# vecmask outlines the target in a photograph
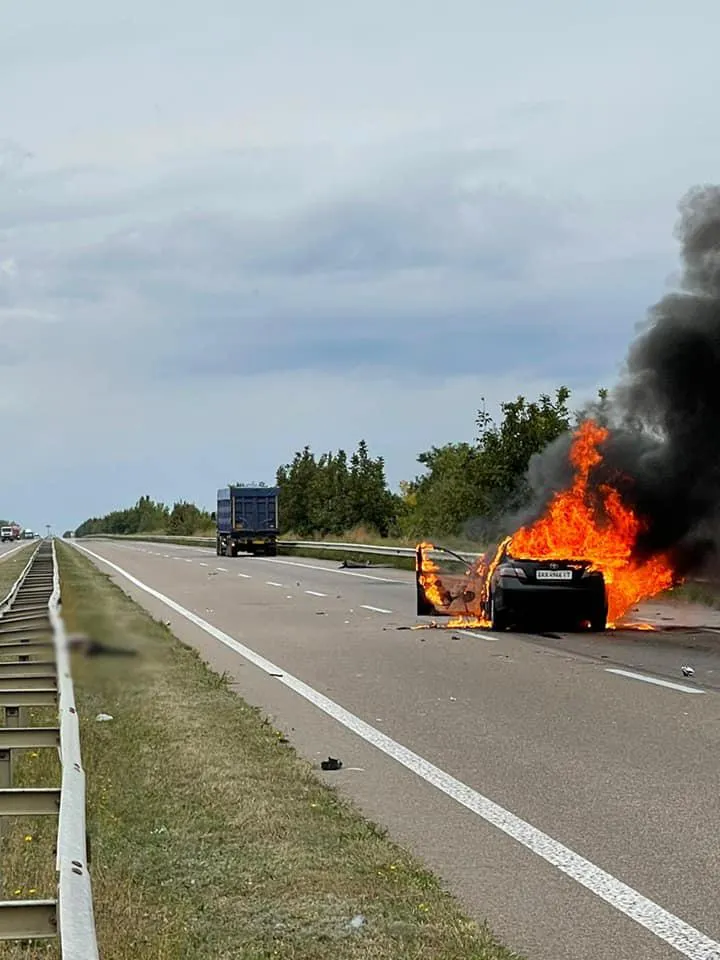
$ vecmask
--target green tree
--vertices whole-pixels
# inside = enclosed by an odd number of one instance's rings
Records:
[[[302,451],[296,452],[291,463],[280,467],[277,472],[276,481],[279,491],[279,509],[281,532],[293,531],[302,537],[312,535],[313,527],[311,519],[313,482],[316,476],[318,465],[309,447],[305,446]]]
[[[549,444],[571,428],[571,416],[568,406],[571,391],[565,386],[560,386],[553,399],[547,394],[542,394],[537,401],[529,402],[521,395],[515,400],[501,404],[502,420],[497,425],[484,408],[478,413],[477,424],[480,432],[477,441],[482,463],[481,472],[487,500],[487,510],[493,515],[520,507],[526,503],[530,493],[526,476],[531,457],[546,448]]]

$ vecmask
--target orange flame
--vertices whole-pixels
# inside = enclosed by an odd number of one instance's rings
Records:
[[[585,421],[577,430],[569,457],[577,472],[570,487],[554,496],[544,516],[528,527],[521,527],[511,538],[508,550],[514,557],[547,560],[591,560],[593,569],[603,572],[608,593],[608,623],[612,626],[635,604],[672,586],[676,580],[668,556],[657,556],[645,561],[633,559],[633,548],[645,524],[622,500],[618,490],[606,484],[593,490],[589,483],[590,471],[604,459],[598,448],[608,438],[608,431],[592,421]]]

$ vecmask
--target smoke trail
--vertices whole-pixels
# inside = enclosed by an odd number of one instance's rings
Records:
[[[608,402],[585,411],[610,427],[611,434],[603,449],[605,461],[593,477],[594,483],[610,481],[646,522],[647,528],[635,547],[640,558],[669,550],[678,573],[687,574],[720,553],[720,185],[693,188],[682,200],[676,235],[680,242],[683,267],[681,289],[664,297],[648,311],[648,322],[629,348],[623,373]],[[531,515],[540,515],[553,491],[567,484],[567,440],[562,438],[533,460],[529,477],[537,497]]]

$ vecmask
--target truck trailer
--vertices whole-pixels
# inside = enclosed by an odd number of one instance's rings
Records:
[[[229,486],[217,490],[217,555],[233,557],[242,551],[254,555],[277,556],[278,522],[278,487]]]

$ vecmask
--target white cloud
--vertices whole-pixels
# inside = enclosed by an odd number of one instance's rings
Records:
[[[363,436],[386,457],[393,480],[413,474],[415,454],[434,443],[471,437],[480,394],[496,401],[568,382],[581,393],[611,379],[643,308],[660,296],[676,255],[671,233],[675,203],[690,184],[713,177],[720,166],[720,136],[707,118],[713,116],[713,33],[703,27],[715,7],[690,0],[680,15],[668,0],[577,7],[561,0],[541,7],[527,0],[487,10],[468,0],[418,0],[410,10],[370,0],[358,8],[309,0],[300,5],[178,2],[170,18],[163,4],[130,0],[117,9],[77,0],[63,6],[39,0],[18,9],[0,39],[0,85],[14,94],[0,101],[0,413],[4,434],[24,450],[3,490],[16,514],[38,528],[46,521],[32,512],[51,475],[56,523],[66,526],[150,490],[154,495],[207,498],[228,473],[267,476],[298,447],[351,445]]]

